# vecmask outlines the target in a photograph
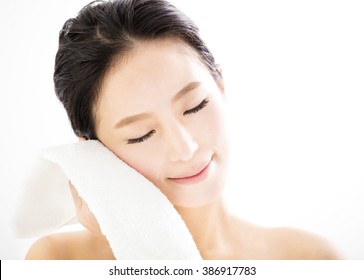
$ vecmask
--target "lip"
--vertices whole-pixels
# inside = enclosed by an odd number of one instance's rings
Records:
[[[212,161],[212,157],[208,163],[203,165],[203,168],[198,171],[198,172],[194,174],[176,178],[167,178],[174,182],[176,183],[183,184],[190,184],[197,183],[202,181],[208,176],[210,167]]]

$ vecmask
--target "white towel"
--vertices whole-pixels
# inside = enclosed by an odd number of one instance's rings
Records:
[[[129,260],[142,259],[188,259],[197,260],[201,257],[191,235],[182,219],[173,206],[162,192],[148,180],[117,157],[98,141],[83,141],[83,142],[50,148],[41,151],[38,162],[31,175],[22,186],[22,195],[15,213],[14,222],[14,229],[20,237],[32,237],[46,234],[65,224],[75,222],[75,212],[74,205],[68,184],[68,179],[73,183],[79,194],[83,198],[98,221],[102,232],[106,237],[116,258]]]

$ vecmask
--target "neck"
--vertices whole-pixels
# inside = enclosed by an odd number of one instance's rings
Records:
[[[226,249],[229,239],[226,230],[230,222],[231,218],[225,206],[223,199],[221,198],[207,205],[197,208],[186,208],[175,206],[176,209],[186,224],[201,254],[204,259],[214,254],[219,254]]]

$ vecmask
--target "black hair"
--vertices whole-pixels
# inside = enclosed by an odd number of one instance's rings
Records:
[[[220,80],[221,76],[215,64],[214,58],[204,42],[200,37],[198,28],[188,17],[166,0],[117,0],[115,1],[94,1],[83,8],[76,17],[66,21],[59,35],[59,47],[55,61],[54,81],[56,94],[66,110],[73,129],[77,136],[89,139],[97,139],[95,128],[95,118],[93,110],[106,72],[117,57],[125,54],[132,49],[135,42],[149,40],[171,38],[176,38],[193,48],[216,80]]]

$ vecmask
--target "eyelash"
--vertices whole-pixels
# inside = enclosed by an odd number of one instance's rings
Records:
[[[189,114],[196,113],[202,109],[207,105],[209,101],[208,99],[204,99],[199,105],[191,109],[184,112],[183,114],[184,116]]]
[[[204,99],[200,104],[193,108],[184,112],[183,114],[184,116],[190,114],[196,113],[203,109],[207,105],[209,101],[208,99]],[[156,132],[155,130],[151,130],[150,132],[143,136],[139,138],[128,139],[127,142],[127,144],[134,144],[143,142],[148,139]]]
[[[139,138],[129,139],[128,138],[127,144],[133,144],[140,143],[146,140],[152,136],[152,135],[157,131],[153,130],[151,131],[145,135]]]

